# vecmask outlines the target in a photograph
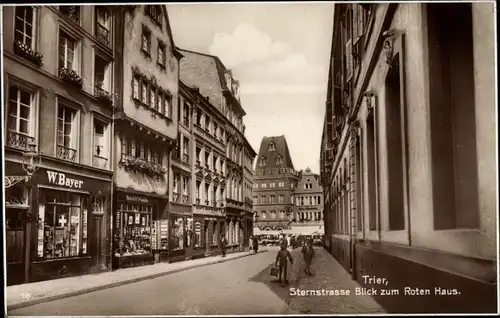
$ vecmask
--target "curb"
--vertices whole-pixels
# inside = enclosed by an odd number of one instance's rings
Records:
[[[228,259],[222,258],[210,263],[198,264],[176,269],[169,271],[147,275],[117,282],[110,283],[69,292],[67,293],[49,296],[26,301],[19,302],[11,305],[7,305],[7,311],[10,311],[32,306],[38,304],[75,296],[92,292],[134,283],[145,280],[153,279],[187,270],[221,263],[242,258],[260,253],[267,252],[267,248],[259,251],[256,253],[251,253]],[[218,255],[213,257],[219,257]]]

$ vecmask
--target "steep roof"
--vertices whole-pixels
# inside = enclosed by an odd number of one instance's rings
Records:
[[[273,169],[276,168],[289,168],[294,169],[292,160],[287,143],[285,136],[283,135],[279,136],[263,137],[261,143],[258,157],[257,168]],[[265,156],[266,160],[266,165],[261,167],[260,164],[260,158]],[[283,159],[283,164],[277,164],[277,159],[280,155]],[[274,143],[276,151],[269,150],[271,143]]]

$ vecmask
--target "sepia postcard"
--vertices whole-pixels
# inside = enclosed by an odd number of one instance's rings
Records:
[[[420,2],[261,2],[76,3],[1,4],[2,93],[3,239],[5,316],[201,316],[205,315],[260,316],[442,314],[498,314],[498,204],[496,6],[494,1]]]

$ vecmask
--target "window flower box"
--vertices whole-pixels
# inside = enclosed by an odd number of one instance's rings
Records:
[[[123,155],[121,159],[120,163],[124,168],[133,170],[140,171],[147,173],[162,176],[169,170],[161,164],[156,164],[156,163],[145,160],[146,159],[131,156]]]
[[[60,78],[69,83],[80,88],[82,87],[84,81],[82,77],[78,75],[75,71],[61,66],[59,74]]]
[[[101,101],[106,103],[108,104],[112,104],[113,100],[113,95],[105,90],[97,86],[96,85],[94,96]]]
[[[16,54],[30,61],[39,67],[43,66],[43,55],[37,52],[32,49],[27,45],[26,44],[19,41],[15,41],[14,44],[14,50]]]

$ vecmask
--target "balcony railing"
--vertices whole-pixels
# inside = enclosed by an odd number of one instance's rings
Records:
[[[182,198],[182,203],[185,204],[189,204],[189,196],[187,195],[183,195]]]
[[[173,202],[178,202],[180,201],[180,197],[178,193],[173,193]]]
[[[183,154],[182,161],[187,164],[189,164],[189,155],[187,154]]]
[[[112,103],[112,95],[107,91],[103,89],[100,85],[96,85],[94,91],[94,96],[100,100],[101,100],[107,103]]]
[[[96,26],[96,36],[97,40],[106,46],[109,47],[110,41],[110,31],[105,27],[99,23],[97,21]]]
[[[92,165],[95,167],[103,169],[107,168],[107,164],[108,160],[107,158],[98,156],[99,155],[94,155],[93,157],[93,161]]]
[[[69,161],[75,162],[76,160],[76,158],[77,150],[67,147],[61,145],[57,145],[57,158]]]
[[[23,134],[15,131],[8,131],[7,140],[7,144],[8,146],[22,150],[29,151],[33,151],[35,146],[35,138]]]

